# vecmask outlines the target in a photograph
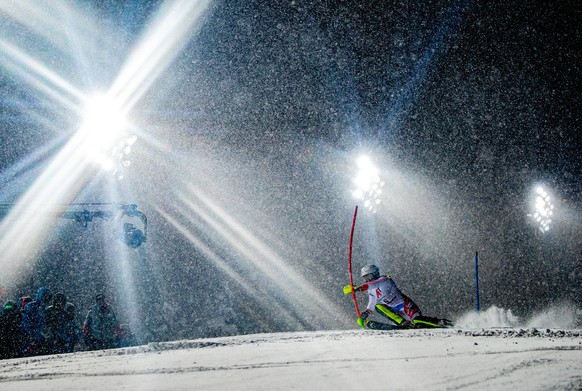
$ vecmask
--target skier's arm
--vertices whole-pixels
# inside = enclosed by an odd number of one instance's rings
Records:
[[[365,285],[359,286],[346,285],[343,289],[343,293],[346,294],[350,294],[353,290],[354,292],[361,291],[367,291],[368,287],[368,284],[363,284]]]

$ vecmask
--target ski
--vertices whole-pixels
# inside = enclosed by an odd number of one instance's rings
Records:
[[[420,329],[421,328],[449,328],[453,327],[453,324],[450,320],[446,319],[431,318],[427,319],[420,319],[416,318],[413,322],[414,328]]]
[[[396,325],[388,324],[380,322],[374,321],[369,321],[365,322],[367,328],[374,330],[403,330],[407,328]]]
[[[365,323],[366,327],[373,330],[403,330],[426,329],[439,329],[448,328],[452,327],[452,323],[439,325],[441,324],[412,323],[414,324],[400,325],[388,324],[371,320],[366,322]]]

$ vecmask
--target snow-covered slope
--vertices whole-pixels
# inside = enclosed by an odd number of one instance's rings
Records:
[[[440,330],[378,331],[356,330],[263,334],[157,343],[132,348],[6,360],[0,361],[0,390],[189,390],[200,389],[223,390],[352,390],[361,388],[400,390],[447,390],[462,389],[485,390],[538,390],[565,389],[576,390],[582,388],[582,330],[551,330],[499,328],[467,331],[456,329]]]

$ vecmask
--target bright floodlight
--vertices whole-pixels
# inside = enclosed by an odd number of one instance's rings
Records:
[[[124,151],[131,147],[127,145],[129,139],[133,140],[131,144],[135,141],[131,136],[128,140],[126,134],[129,124],[125,114],[119,105],[112,99],[106,95],[96,95],[91,97],[86,101],[83,113],[82,124],[79,132],[83,137],[83,145],[88,155],[95,161],[101,164],[104,169],[111,170],[115,170],[118,165],[126,161],[123,155],[128,155]]]
[[[358,171],[354,180],[355,188],[352,193],[355,198],[363,201],[364,207],[373,213],[377,212],[377,208],[381,202],[380,197],[384,183],[380,178],[378,170],[367,156],[362,156],[357,161]]]
[[[104,95],[96,95],[86,100],[83,116],[83,122],[81,130],[85,132],[95,140],[99,142],[95,147],[107,143],[126,128],[128,124],[125,115],[115,101]]]
[[[538,187],[536,190],[536,194],[537,194],[535,202],[533,217],[542,233],[547,232],[550,228],[550,224],[552,223],[552,219],[554,206],[551,201],[551,197],[543,187]]]

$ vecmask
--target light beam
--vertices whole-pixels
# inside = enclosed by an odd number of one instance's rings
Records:
[[[91,168],[88,150],[94,142],[100,148],[103,128],[118,128],[113,123],[97,125],[92,122],[81,125],[79,130],[53,159],[16,203],[15,207],[0,224],[0,251],[2,255],[3,277],[9,280],[22,269],[23,263],[31,259],[54,224],[48,212],[51,206],[71,203],[95,173]],[[191,1],[187,0],[177,0],[165,3],[158,11],[157,17],[131,54],[110,89],[105,94],[107,102],[114,102],[115,110],[127,114],[143,95],[173,61],[187,42],[194,27],[210,4],[210,0]],[[0,38],[0,64],[26,82],[68,108],[72,106],[79,115],[89,98],[79,90],[39,61],[26,54],[24,50],[17,47]],[[91,110],[90,118],[98,119],[99,115]],[[118,115],[108,116],[107,121],[112,121]],[[0,11],[6,14],[6,6],[0,6]],[[105,103],[106,111],[111,108],[110,103]],[[46,18],[43,22],[49,25],[50,19]],[[7,13],[13,17],[20,13]],[[96,112],[104,109],[102,105]],[[24,218],[23,213],[31,218]]]

